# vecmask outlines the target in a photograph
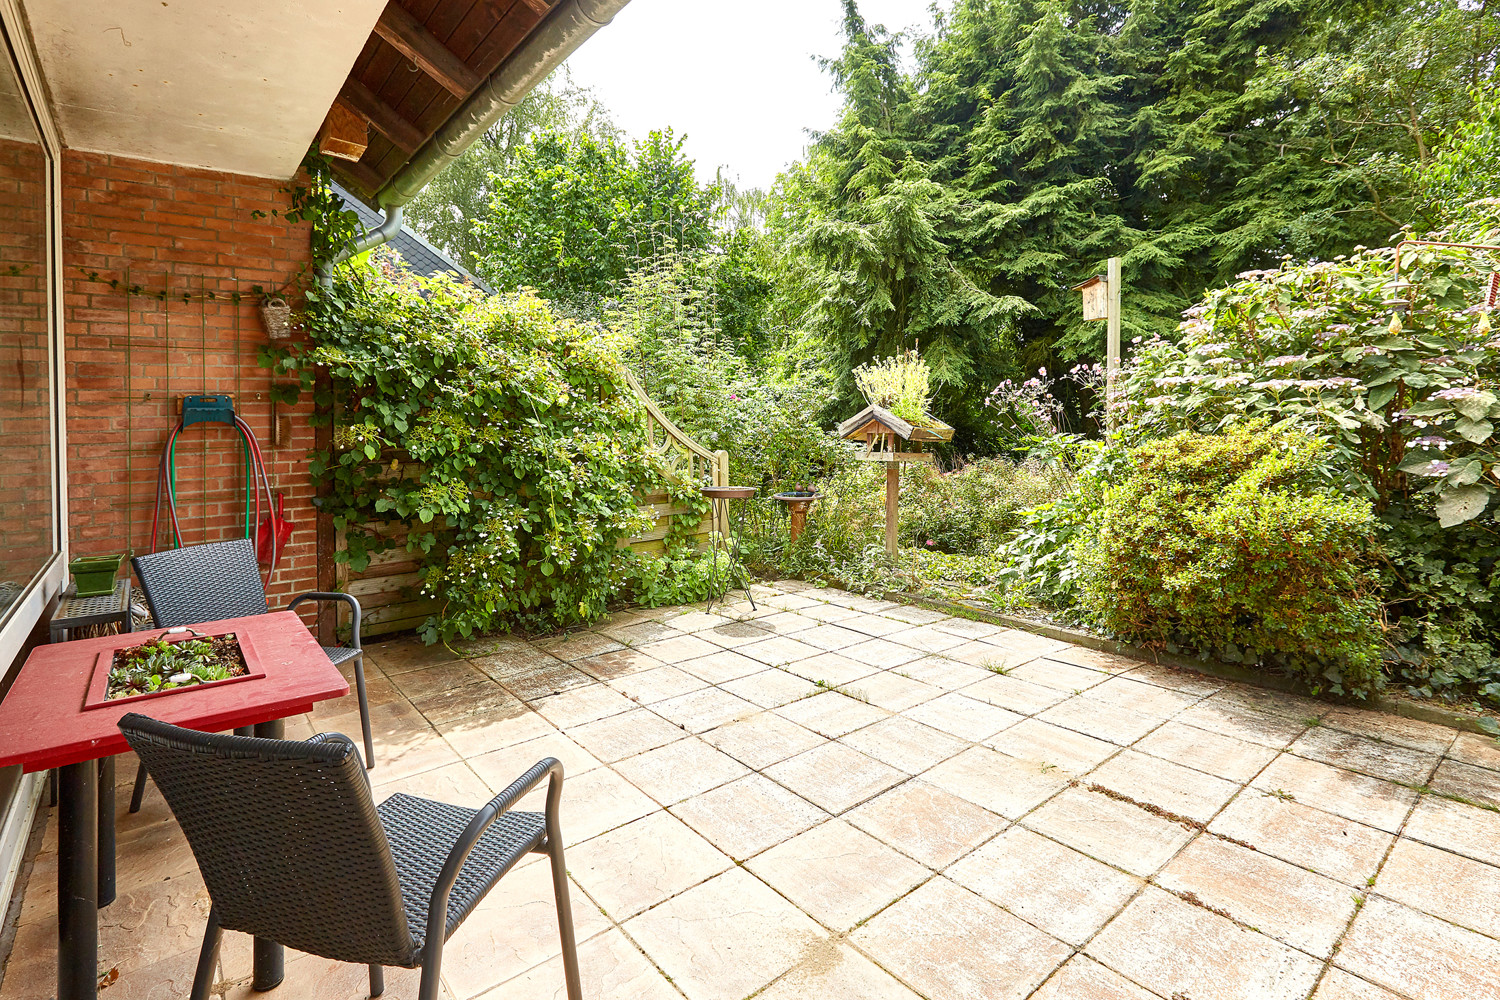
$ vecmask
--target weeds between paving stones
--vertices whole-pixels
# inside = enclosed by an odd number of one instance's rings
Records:
[[[1440,791],[1426,784],[1418,785],[1403,782],[1393,779],[1387,779],[1393,783],[1417,792],[1422,795],[1429,795],[1488,811],[1500,813],[1500,807],[1489,803],[1473,800],[1461,795]]]
[[[1231,921],[1238,923],[1229,912],[1206,903],[1191,891],[1184,890],[1174,893],[1185,901]]]
[[[1175,823],[1187,829],[1201,832],[1220,840],[1254,851],[1259,851],[1255,846],[1239,839],[1208,829],[1206,824],[1149,803],[1142,802],[1124,794],[1096,783],[1090,783],[1087,789],[1115,800],[1132,805],[1167,821]],[[1076,779],[1069,781],[1069,787],[1079,787],[1081,783]]]
[[[1282,801],[1296,801],[1295,796],[1291,793],[1279,788],[1270,790],[1261,790],[1262,797],[1272,797]]]

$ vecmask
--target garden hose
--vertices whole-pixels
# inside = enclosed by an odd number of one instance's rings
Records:
[[[274,506],[263,454],[253,430],[242,418],[234,414],[233,425],[240,435],[246,465],[245,537],[253,539],[260,521],[261,497],[264,492],[267,512],[272,511]],[[166,495],[173,547],[182,547],[182,537],[175,493],[175,447],[178,436],[186,428],[180,420],[164,445],[158,465],[157,488],[151,527],[151,551],[157,551],[161,521],[162,497]],[[273,527],[270,537],[273,568],[278,556],[276,534]],[[251,515],[252,497],[254,510]]]
[[[175,459],[175,441],[171,441],[168,459],[168,485],[173,506],[175,507],[175,480],[176,476]],[[252,520],[251,504],[252,506],[251,490],[247,488],[245,496],[244,522],[245,537],[250,538],[257,520]],[[245,462],[245,480],[248,485],[254,475],[254,466],[249,443],[241,434],[241,444]],[[180,536],[175,543],[180,546]]]

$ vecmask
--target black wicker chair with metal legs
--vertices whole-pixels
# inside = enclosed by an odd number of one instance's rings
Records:
[[[187,837],[207,886],[212,906],[191,996],[195,1000],[209,996],[222,930],[240,931],[315,955],[369,966],[372,997],[383,993],[383,967],[422,968],[418,1000],[438,1000],[443,945],[486,894],[528,853],[546,853],[550,857],[568,999],[582,1000],[559,818],[564,769],[556,759],[543,759],[478,811],[397,793],[376,806],[355,745],[345,736],[324,733],[302,742],[199,733],[130,713],[120,719],[120,730],[148,768]],[[549,781],[545,813],[511,811],[513,804],[545,778]]]
[[[161,628],[268,613],[269,607],[253,543],[247,538],[157,552],[132,558],[132,564],[157,626]],[[353,596],[341,593],[311,592],[296,597],[287,607],[291,611],[304,601],[347,603],[351,610],[351,647],[321,647],[336,666],[352,660],[367,764],[373,770],[375,763],[371,724],[367,700],[361,636],[361,607]],[[138,769],[129,812],[139,812],[145,788],[146,770],[144,766]]]

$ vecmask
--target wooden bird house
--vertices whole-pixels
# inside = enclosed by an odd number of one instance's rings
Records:
[[[839,425],[838,432],[842,438],[862,444],[855,457],[862,461],[879,462],[886,464],[886,511],[885,546],[888,554],[894,556],[897,548],[897,521],[900,464],[910,462],[935,463],[935,455],[923,450],[924,445],[950,441],[955,433],[952,427],[928,415],[919,425],[906,421],[880,406],[872,404]]]
[[[925,444],[950,441],[955,433],[952,427],[929,416],[920,425],[906,421],[880,406],[871,404],[854,416],[839,424],[838,432],[842,438],[859,442],[864,446],[855,456],[861,460],[890,463],[913,462],[934,463],[934,455],[922,450]]]
[[[1086,321],[1106,320],[1109,316],[1109,281],[1104,275],[1096,275],[1073,287],[1082,294],[1082,318]]]

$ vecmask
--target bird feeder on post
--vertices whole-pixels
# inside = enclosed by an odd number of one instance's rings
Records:
[[[855,441],[863,445],[854,455],[858,460],[883,463],[886,467],[886,505],[885,548],[888,555],[895,556],[897,549],[897,523],[900,465],[909,462],[936,463],[934,454],[923,450],[924,445],[950,441],[955,433],[952,427],[930,416],[925,417],[921,424],[912,424],[880,406],[872,404],[839,425],[838,432],[843,439]]]
[[[1112,420],[1112,408],[1107,405],[1112,400],[1114,384],[1121,362],[1121,257],[1112,257],[1108,260],[1107,275],[1096,275],[1073,288],[1082,293],[1083,317],[1085,321],[1105,320],[1107,324],[1106,388],[1106,421]]]

